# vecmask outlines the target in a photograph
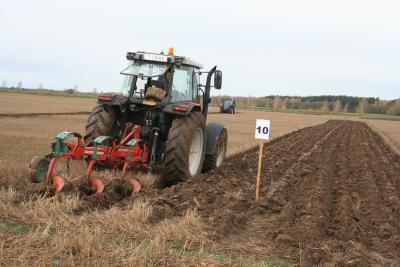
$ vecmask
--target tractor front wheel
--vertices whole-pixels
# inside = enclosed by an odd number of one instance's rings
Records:
[[[174,119],[169,133],[165,151],[165,181],[168,183],[174,183],[187,180],[188,179],[197,176],[201,171],[204,160],[206,135],[206,128],[204,116],[199,112],[191,112],[190,114],[184,117]]]

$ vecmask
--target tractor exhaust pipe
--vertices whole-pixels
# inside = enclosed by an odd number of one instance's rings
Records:
[[[207,119],[208,109],[209,104],[211,101],[210,97],[211,83],[211,78],[212,76],[215,72],[217,68],[217,66],[215,66],[208,72],[207,77],[205,89],[203,100],[203,112],[202,112],[205,119]]]

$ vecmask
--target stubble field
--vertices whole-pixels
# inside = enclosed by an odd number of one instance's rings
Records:
[[[86,265],[90,264],[139,265],[197,265],[282,266],[320,264],[364,266],[372,265],[399,266],[400,227],[400,160],[382,140],[381,135],[387,138],[395,150],[400,130],[400,123],[368,120],[368,124],[380,131],[379,135],[362,122],[338,120],[338,116],[292,114],[271,112],[240,111],[235,115],[210,113],[208,121],[224,121],[229,133],[229,157],[222,168],[202,175],[188,182],[162,189],[151,186],[152,176],[129,172],[132,177],[140,176],[146,187],[136,197],[121,200],[111,192],[90,196],[81,196],[71,188],[49,199],[37,194],[39,187],[26,182],[27,166],[33,156],[48,153],[52,138],[60,131],[69,130],[83,132],[87,115],[67,115],[27,117],[0,117],[0,261],[2,265]],[[76,106],[68,104],[76,98],[44,97],[39,109],[24,102],[32,103],[36,96],[23,96],[20,113],[51,113],[87,111],[95,104],[94,99]],[[254,184],[257,168],[257,154],[253,128],[256,118],[271,119],[272,141],[266,144],[264,152],[260,202],[254,203]],[[19,100],[14,96],[5,98],[0,94],[1,114],[17,113],[14,108]],[[71,178],[84,172],[84,164],[74,164]],[[46,103],[61,98],[58,110]],[[108,171],[104,176],[108,179],[114,175]]]

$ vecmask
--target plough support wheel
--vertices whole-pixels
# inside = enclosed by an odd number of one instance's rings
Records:
[[[49,164],[50,161],[45,157],[41,156],[35,156],[31,161],[29,165],[28,174],[29,180],[33,183],[40,183],[44,181],[46,176]]]

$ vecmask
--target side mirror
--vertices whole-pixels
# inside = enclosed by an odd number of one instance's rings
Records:
[[[222,85],[222,71],[220,70],[216,70],[214,76],[214,85],[215,89],[221,89]]]

